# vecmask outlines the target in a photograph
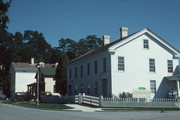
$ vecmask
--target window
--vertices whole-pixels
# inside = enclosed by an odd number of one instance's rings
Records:
[[[89,77],[90,73],[90,63],[88,63],[87,66],[87,74]]]
[[[98,73],[97,62],[96,60],[94,63],[94,73],[97,74]]]
[[[92,84],[88,83],[87,94],[90,95],[90,91],[91,85]]]
[[[106,72],[106,58],[104,58],[103,61],[103,72]]]
[[[97,96],[98,92],[98,82],[95,82],[95,93]]]
[[[155,59],[149,59],[149,71],[151,72],[155,72]]]
[[[70,68],[69,70],[69,77],[70,81],[72,77],[72,72]]]
[[[75,95],[78,94],[77,90],[78,92],[78,87],[79,86],[75,85]]]
[[[81,77],[83,77],[83,65],[81,65],[81,71],[80,74],[81,72]]]
[[[124,71],[125,70],[124,63],[125,65],[124,58],[124,57],[118,57],[118,70],[120,71]]]
[[[145,39],[144,42],[144,47],[145,49],[149,49],[149,41]]]
[[[173,71],[173,61],[172,60],[168,60],[167,63],[168,69],[167,67],[168,71],[168,72],[172,73]]]
[[[75,78],[77,78],[77,67],[75,67]]]
[[[150,80],[150,87],[151,93],[156,93],[156,80]]]

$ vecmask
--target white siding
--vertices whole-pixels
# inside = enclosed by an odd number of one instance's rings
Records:
[[[45,78],[45,82],[44,80],[45,84],[45,92],[51,92],[53,94],[54,93],[54,89],[55,81],[54,82],[53,78]]]
[[[15,79],[15,92],[26,92],[27,90],[27,85],[35,82],[36,81],[35,76],[36,73],[34,72],[31,73],[27,72],[29,73],[21,72],[16,72]]]
[[[101,53],[88,57],[84,58],[76,62],[72,63],[68,65],[68,72],[71,68],[72,73],[71,76],[72,77],[70,81],[70,79],[69,72],[68,75],[68,85],[71,85],[72,89],[71,93],[74,94],[82,92],[88,94],[88,88],[90,88],[89,90],[89,94],[91,95],[95,95],[95,96],[100,94],[101,83],[100,79],[101,80],[103,73],[103,59],[106,58],[107,68],[107,72],[105,73],[110,73],[110,56],[108,52],[103,52],[105,53]],[[95,73],[94,68],[94,62],[97,61],[97,67],[98,71],[96,75]],[[90,74],[88,77],[87,72],[87,64],[90,63]],[[95,82],[99,83],[98,84],[98,90],[96,95],[95,93]],[[81,64],[83,67],[83,77],[81,77]],[[77,67],[77,78],[75,78],[75,67]],[[110,95],[110,86],[107,89]],[[83,91],[81,91],[81,86],[83,86]],[[109,86],[110,84],[110,76],[108,82],[109,82]],[[76,93],[75,92],[76,89]]]
[[[128,43],[122,46],[117,49],[114,55],[111,55],[112,75],[112,93],[116,95],[123,92],[128,92],[132,93],[132,90],[137,88],[140,87],[144,87],[148,89],[150,89],[150,80],[156,80],[157,89],[158,89],[160,84],[163,79],[163,77],[172,75],[172,73],[168,73],[167,70],[167,60],[173,60],[173,69],[175,69],[178,64],[178,59],[173,59],[173,55],[171,54],[166,50],[155,42],[155,40],[152,40],[144,34],[143,35]],[[125,60],[125,71],[123,72],[118,71],[118,56],[123,56]],[[151,58],[155,59],[155,66],[156,72],[154,73],[150,73],[149,70],[149,58]],[[144,49],[143,46],[143,40],[148,38],[149,42],[149,49]]]
[[[70,68],[72,73],[71,76],[71,80],[68,73],[68,85],[71,85],[71,94],[77,94],[84,91],[87,95],[88,90],[88,86],[90,86],[90,95],[94,95],[96,96],[105,94],[104,93],[106,90],[108,98],[112,95],[119,96],[119,93],[126,92],[132,93],[134,89],[136,90],[140,87],[145,87],[147,91],[150,91],[150,80],[156,80],[156,92],[157,90],[156,96],[152,93],[151,96],[152,97],[167,97],[168,90],[172,89],[176,89],[176,85],[175,81],[168,81],[163,78],[172,75],[174,73],[168,73],[167,64],[167,60],[173,60],[173,69],[175,70],[177,65],[179,64],[179,60],[173,55],[179,55],[179,52],[174,49],[160,38],[146,29],[145,29],[130,36],[124,40],[120,41],[113,45],[103,52],[97,53],[81,59],[68,65],[68,72]],[[120,56],[124,57],[125,71],[118,71],[118,57]],[[149,72],[149,59],[155,59],[155,73]],[[103,74],[103,58],[107,58],[107,72]],[[94,74],[94,61],[98,61],[98,74]],[[149,48],[147,49],[144,48],[144,39],[148,40]],[[87,76],[87,65],[89,62],[91,67],[89,76]],[[98,84],[98,95],[95,94],[95,82],[99,83]],[[82,64],[83,66],[83,77],[81,77],[80,69]],[[75,67],[77,67],[77,78],[75,78]],[[83,91],[81,91],[81,85],[83,85]],[[107,85],[103,83],[107,80]],[[103,86],[106,86],[106,89],[103,89]],[[68,87],[68,92],[70,91]]]

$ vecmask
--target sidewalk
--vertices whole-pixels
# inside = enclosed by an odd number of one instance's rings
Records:
[[[89,107],[76,104],[66,104],[67,106],[75,108],[73,109],[68,109],[70,110],[74,111],[72,110],[76,111],[89,112],[95,112],[104,111],[100,108],[93,108]]]

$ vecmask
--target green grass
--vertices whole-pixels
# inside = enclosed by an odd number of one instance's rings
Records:
[[[24,107],[36,109],[41,109],[56,110],[70,109],[74,109],[71,107],[67,106],[63,104],[54,104],[40,103],[39,106],[34,102],[16,102],[8,101],[4,101],[5,104],[10,104],[19,106]]]

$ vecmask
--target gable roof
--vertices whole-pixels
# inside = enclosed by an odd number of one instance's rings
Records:
[[[16,62],[12,62],[11,64],[11,68],[12,67],[14,71],[19,72],[36,72],[37,70],[36,66],[28,63],[20,62],[14,63]]]
[[[40,67],[40,69],[41,73],[45,76],[54,76],[56,72],[56,68],[54,67]]]
[[[89,56],[94,55],[101,52],[108,50],[113,47],[117,44],[119,43],[126,42],[132,38],[134,38],[144,33],[149,33],[149,34],[157,39],[163,44],[170,49],[176,53],[179,58],[180,56],[180,51],[179,51],[163,39],[159,36],[153,32],[148,28],[144,28],[146,29],[143,29],[134,33],[131,34],[126,37],[119,39],[104,46],[103,47],[92,50],[78,57],[77,57],[71,61],[70,60],[69,64],[77,61],[81,59]]]
[[[108,50],[108,48],[112,46],[121,41],[122,41],[131,36],[136,33],[132,33],[134,34],[128,35],[128,36],[117,40],[106,45],[99,48],[94,49],[88,52],[87,52],[84,54],[80,56],[75,58],[71,61],[68,63],[72,63],[86,57],[96,54],[100,52],[102,52],[106,50]]]

